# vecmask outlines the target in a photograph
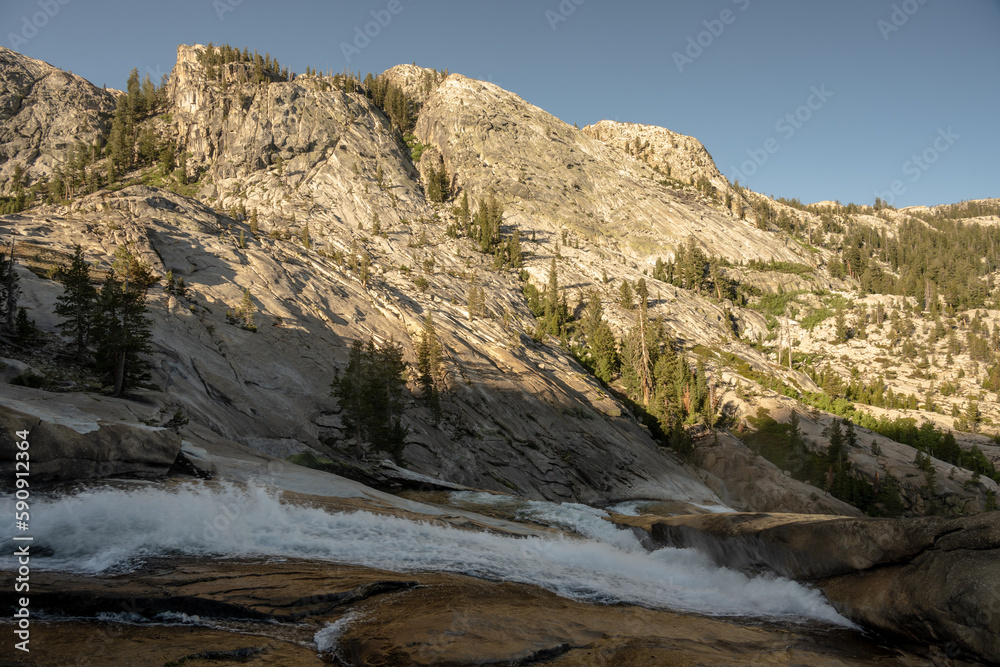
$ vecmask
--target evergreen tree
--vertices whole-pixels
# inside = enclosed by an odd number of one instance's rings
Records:
[[[982,415],[979,409],[978,402],[970,399],[967,404],[964,414],[964,419],[967,429],[972,433],[977,433],[980,424],[982,420]]]
[[[637,280],[635,293],[639,300],[640,308],[645,309],[648,303],[648,288],[644,277],[641,277]]]
[[[21,293],[14,255],[15,244],[12,238],[8,253],[0,254],[0,320],[5,326],[7,331],[13,334],[16,330],[15,322],[18,308],[18,300]]]
[[[254,321],[254,317],[257,309],[253,301],[249,288],[245,288],[240,304],[237,309],[237,315],[243,322],[242,327],[251,331],[257,331]]]
[[[547,286],[545,294],[544,329],[549,333],[553,335],[558,336],[565,320],[563,308],[559,298],[559,289],[556,259],[554,256],[551,261]]]
[[[521,268],[523,265],[523,254],[521,249],[519,229],[515,228],[508,242],[507,253],[507,264],[513,268]]]
[[[97,370],[104,373],[113,386],[113,396],[120,396],[141,382],[149,379],[149,364],[140,356],[150,353],[150,322],[146,317],[145,288],[127,280],[123,283],[119,283],[113,271],[107,278],[98,296],[92,336],[94,340]]]
[[[479,242],[481,252],[485,254],[492,254],[500,239],[500,225],[503,214],[503,207],[492,192],[486,200],[480,202],[477,211],[472,220],[472,228]]]
[[[112,270],[120,278],[135,288],[143,290],[155,284],[159,280],[153,274],[148,264],[131,252],[127,246],[123,245],[116,249],[112,262]]]
[[[607,384],[611,382],[618,370],[619,360],[616,341],[610,326],[602,319],[598,323],[588,341],[595,376]]]
[[[337,397],[343,412],[344,425],[356,440],[356,451],[359,458],[364,443],[371,443],[376,449],[389,452],[398,463],[402,463],[402,454],[408,429],[401,423],[402,395],[406,383],[405,376],[407,367],[402,355],[402,347],[391,341],[381,348],[375,345],[374,340],[370,339],[366,345],[357,339],[352,345],[348,365],[343,374],[337,373],[332,383],[332,394]]]
[[[134,120],[130,114],[128,96],[124,94],[118,98],[112,122],[107,149],[112,164],[118,173],[122,173],[128,170],[132,165],[134,157]]]
[[[63,294],[58,297],[53,312],[64,319],[58,326],[62,333],[74,339],[76,348],[75,357],[78,362],[83,360],[86,354],[95,313],[97,291],[91,283],[89,265],[85,262],[81,245],[75,245],[73,259],[69,266],[62,267],[55,276],[63,286]]]
[[[614,335],[610,327],[603,318],[603,310],[600,295],[594,288],[590,293],[588,302],[581,319],[581,327],[585,337],[590,367],[595,376],[604,382],[609,384],[617,372],[619,364],[617,345]]]
[[[844,424],[845,428],[844,433],[844,440],[848,450],[854,449],[857,445],[858,442],[855,427],[853,423],[850,419],[845,419]]]
[[[627,280],[628,279],[623,279],[619,292],[619,304],[623,309],[631,311],[634,307],[633,296],[631,287]]]
[[[427,169],[427,197],[431,202],[438,203],[443,203],[449,198],[449,179],[445,167],[442,163],[439,168],[432,166]]]
[[[835,321],[835,337],[834,342],[838,344],[845,343],[848,338],[848,331],[846,323],[846,320],[843,308],[838,308],[836,312]]]
[[[19,307],[15,323],[15,339],[20,345],[29,346],[34,342],[38,335],[38,331],[34,320],[28,318],[26,307]]]
[[[599,325],[603,320],[603,308],[600,293],[595,289],[591,289],[588,295],[588,301],[581,317],[581,327],[586,338],[591,338]]]
[[[829,446],[827,452],[828,460],[832,463],[839,461],[847,457],[844,448],[844,439],[840,419],[834,419],[829,429]]]
[[[430,407],[435,423],[441,419],[440,391],[438,386],[441,373],[442,357],[442,347],[435,330],[431,316],[429,313],[423,323],[420,341],[417,347],[419,381],[421,386],[424,401]]]
[[[459,204],[453,211],[456,221],[466,236],[471,236],[471,213],[468,195],[468,192],[464,192]]]

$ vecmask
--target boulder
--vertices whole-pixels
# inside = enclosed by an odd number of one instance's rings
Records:
[[[30,484],[82,480],[117,476],[156,477],[165,475],[177,458],[181,443],[178,435],[169,430],[135,423],[109,423],[94,416],[92,420],[74,418],[68,419],[54,418],[50,415],[25,412],[0,405],[0,475],[3,485],[12,485],[14,478],[17,444],[24,440],[29,442]],[[16,434],[27,430],[27,438],[21,438]]]
[[[951,655],[964,651],[989,660],[1000,656],[1000,512],[991,512],[957,518],[930,517],[891,519],[744,513],[668,517],[615,517],[618,524],[644,529],[658,546],[699,549],[709,554],[718,564],[744,570],[768,569],[797,580],[810,582],[822,589],[840,613],[867,627],[942,646]]]

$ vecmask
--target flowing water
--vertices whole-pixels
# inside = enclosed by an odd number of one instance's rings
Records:
[[[583,537],[564,536],[519,538],[364,512],[337,512],[282,501],[273,490],[229,484],[185,483],[174,487],[98,488],[48,499],[37,499],[32,508],[33,552],[50,555],[32,560],[33,567],[87,573],[126,571],[140,564],[144,558],[170,555],[226,557],[256,556],[302,558],[352,564],[394,571],[440,571],[536,585],[566,597],[604,603],[618,602],[719,616],[752,616],[823,621],[850,627],[819,592],[784,578],[751,576],[716,566],[695,550],[665,549],[648,552],[631,532],[618,529],[603,519],[605,512],[585,505],[522,502],[522,517],[571,531]],[[462,500],[474,504],[508,502],[486,494],[467,494]],[[0,561],[5,570],[15,569],[14,559],[5,554]],[[12,544],[3,544],[0,553],[12,554]],[[5,534],[15,534],[11,525]]]

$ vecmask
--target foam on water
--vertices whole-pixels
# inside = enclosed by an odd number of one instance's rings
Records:
[[[349,612],[333,623],[328,623],[314,635],[314,641],[320,653],[332,654],[336,655],[338,648],[337,643],[352,622],[361,617],[357,612]]]
[[[762,616],[817,619],[850,627],[819,593],[787,579],[756,577],[717,567],[695,550],[663,549],[647,553],[630,532],[619,530],[603,519],[603,511],[581,505],[527,504],[528,511],[555,524],[565,525],[590,539],[556,538],[517,538],[362,512],[340,513],[282,502],[273,492],[260,488],[192,483],[169,489],[97,489],[49,500],[39,499],[32,504],[33,553],[49,548],[52,556],[32,558],[32,566],[88,573],[133,567],[144,557],[178,554],[189,556],[258,556],[306,558],[361,565],[394,571],[444,571],[536,585],[567,597],[598,602],[621,602],[714,615]],[[5,570],[16,568],[9,537],[0,547],[0,563]],[[12,524],[3,533],[16,534]]]

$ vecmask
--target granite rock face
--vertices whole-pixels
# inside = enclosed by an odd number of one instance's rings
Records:
[[[110,405],[85,400],[55,406],[45,392],[23,388],[16,393],[2,387],[3,400],[0,409],[0,472],[4,485],[13,486],[19,443],[26,440],[29,446],[31,485],[122,476],[149,478],[164,477],[176,460],[181,448],[181,437],[169,430],[136,421],[123,402],[109,401]],[[26,438],[14,437],[18,432],[27,432]]]
[[[457,175],[458,186],[478,198],[493,190],[509,208],[508,224],[547,234],[560,234],[564,229],[587,243],[616,250],[635,263],[651,265],[657,257],[671,258],[679,245],[692,237],[710,254],[737,261],[755,259],[809,262],[802,249],[775,242],[775,236],[712,206],[689,191],[679,191],[660,185],[657,173],[642,160],[628,156],[495,85],[453,74],[433,90],[423,105],[416,126],[417,138],[440,149],[449,172]]]
[[[991,661],[1000,655],[1000,512],[990,512],[952,519],[936,517],[880,519],[771,514],[730,514],[669,517],[618,517],[619,523],[645,529],[658,546],[693,547],[708,553],[718,564],[745,570],[767,569],[820,587],[840,613],[863,625],[942,647],[945,651],[959,649]]]
[[[728,506],[743,511],[768,512],[774,511],[811,514],[824,514],[846,516],[862,516],[861,512],[856,508],[809,484],[793,479],[764,458],[756,455],[730,434],[720,433],[716,442],[709,438],[704,438],[696,443],[694,464],[705,473],[704,478],[711,488],[718,484],[717,492]]]
[[[114,93],[99,88],[82,78],[0,46],[0,183],[7,183],[13,175],[15,166],[19,164],[24,170],[23,184],[27,185],[49,176],[66,165],[71,150],[80,142],[88,146],[109,129],[115,106]]]
[[[405,419],[411,431],[404,453],[410,469],[467,486],[517,491],[534,498],[594,501],[635,498],[686,498],[699,502],[719,502],[694,472],[663,451],[611,395],[561,349],[533,343],[523,332],[528,318],[515,281],[505,276],[481,274],[496,303],[506,301],[512,315],[506,329],[500,319],[470,319],[463,304],[453,302],[457,293],[464,303],[468,282],[457,277],[463,262],[441,241],[438,262],[453,273],[434,273],[435,288],[421,294],[397,267],[409,261],[405,240],[417,234],[403,229],[383,239],[340,228],[340,243],[366,244],[377,277],[364,286],[349,268],[296,241],[261,236],[239,248],[238,233],[250,238],[246,224],[218,214],[198,202],[161,190],[137,186],[114,193],[96,193],[65,209],[44,209],[18,216],[18,233],[25,243],[42,241],[68,256],[75,242],[83,245],[89,261],[106,262],[116,246],[126,243],[160,276],[171,270],[187,284],[187,297],[168,294],[162,286],[154,286],[147,297],[153,328],[153,382],[160,390],[145,394],[162,424],[179,408],[192,420],[222,436],[280,456],[312,450],[322,453],[354,449],[337,416],[340,409],[329,388],[336,369],[345,365],[352,339],[373,337],[402,342],[409,363],[416,365],[415,345],[423,318],[430,312],[445,350],[442,420],[436,424],[421,400],[415,378],[407,391]],[[38,312],[50,312],[60,286],[27,271],[22,279],[26,295]],[[239,304],[244,288],[254,295],[256,334],[227,322],[225,312]],[[55,327],[52,315],[39,319],[39,327]]]
[[[729,192],[735,196],[735,192],[717,167],[711,155],[700,141],[693,137],[683,135],[661,127],[604,120],[581,129],[585,134],[638,159],[657,169],[661,175],[687,183],[705,178],[721,193]]]

